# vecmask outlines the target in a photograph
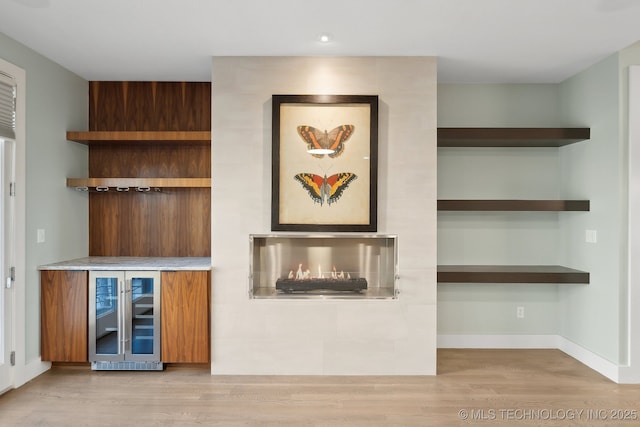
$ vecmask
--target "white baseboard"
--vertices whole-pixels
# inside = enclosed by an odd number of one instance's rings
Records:
[[[558,349],[615,382],[619,382],[619,366],[584,348],[558,335],[438,335],[437,340],[438,348],[494,348],[517,349]]]
[[[558,337],[560,342],[558,349],[572,357],[606,377],[617,383],[619,382],[619,371],[620,367],[616,364],[582,347],[577,344],[562,337]]]
[[[24,365],[19,367],[16,371],[14,381],[14,388],[17,388],[45,372],[51,368],[51,362],[42,362],[39,357],[32,361],[28,362]]]
[[[437,348],[489,348],[530,349],[551,348],[556,350],[559,346],[559,336],[555,335],[437,335]]]

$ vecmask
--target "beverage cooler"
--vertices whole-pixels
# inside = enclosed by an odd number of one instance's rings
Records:
[[[89,278],[89,359],[93,370],[163,370],[163,365],[160,359],[160,273],[156,271],[90,271]]]

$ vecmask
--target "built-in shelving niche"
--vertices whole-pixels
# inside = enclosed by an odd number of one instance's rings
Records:
[[[89,121],[87,130],[67,130],[67,140],[88,146],[88,174],[82,177],[67,177],[66,186],[88,192],[89,212],[89,256],[194,257],[211,256],[211,82],[105,81],[91,81],[89,85]]]
[[[490,148],[561,147],[590,139],[590,128],[463,128],[438,128],[438,147],[457,148]],[[520,283],[543,284],[589,284],[589,273],[557,265],[439,265],[437,272],[437,283],[495,283],[516,284]],[[512,199],[495,200],[483,199],[448,199],[438,201],[438,211],[528,211],[565,212],[569,211],[586,212],[590,210],[590,200],[546,200]]]

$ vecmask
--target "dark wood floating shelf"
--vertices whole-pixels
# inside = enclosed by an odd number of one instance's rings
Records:
[[[558,147],[590,139],[590,128],[452,128],[444,127],[437,130],[437,141],[438,147]]]
[[[440,211],[590,211],[590,200],[504,200],[472,199],[447,199],[447,200],[437,200],[437,209]]]
[[[589,284],[589,273],[565,267],[553,265],[549,266],[543,265],[438,265],[437,270],[437,282],[442,283],[527,283],[550,284]]]
[[[87,145],[98,144],[116,144],[134,142],[163,143],[204,144],[210,144],[211,138],[211,131],[67,131],[66,136],[67,140],[73,141]]]

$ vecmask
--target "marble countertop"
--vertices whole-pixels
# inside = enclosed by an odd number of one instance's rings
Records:
[[[161,271],[194,270],[211,270],[211,258],[207,257],[84,257],[65,261],[38,266],[38,270],[101,270],[105,271],[116,270]]]

